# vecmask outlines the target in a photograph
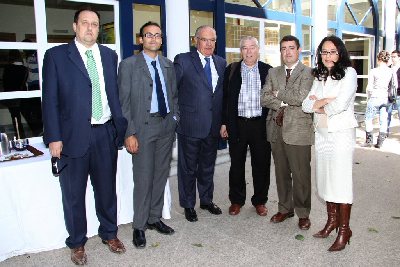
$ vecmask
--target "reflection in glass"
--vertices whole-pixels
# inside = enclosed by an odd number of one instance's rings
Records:
[[[232,4],[248,6],[253,7],[257,7],[255,3],[251,0],[225,0],[225,3],[229,3]],[[258,1],[261,2],[263,1]]]
[[[42,121],[41,105],[41,101],[40,96],[36,98],[28,98],[14,99],[0,100],[0,132],[4,132],[11,138],[20,136],[20,138],[24,138],[37,136],[42,135],[43,130]]]
[[[49,43],[68,43],[72,41],[75,36],[72,26],[75,12],[87,5],[86,3],[69,1],[67,0],[59,0],[55,1],[51,0],[45,0],[46,13],[47,38]],[[90,7],[94,10],[98,11],[100,15],[100,30],[98,40],[99,43],[108,44],[115,44],[114,19],[114,8],[112,5],[94,4],[90,3]]]
[[[328,0],[328,20],[335,21],[336,21],[337,4],[338,0]]]
[[[358,23],[360,23],[366,14],[369,10],[371,6],[370,1],[368,0],[350,0],[346,3],[351,6],[352,11]],[[346,19],[346,23],[352,23],[347,21]],[[349,19],[351,18],[346,18]],[[366,26],[369,27],[371,26]]]
[[[237,62],[241,60],[241,56],[240,53],[230,52],[226,52],[226,56],[227,64],[234,63],[232,62]]]
[[[134,44],[140,44],[139,40],[140,36],[140,27],[149,21],[157,22],[160,26],[161,24],[161,17],[160,6],[152,5],[137,4],[133,4],[133,14],[134,22],[133,20],[134,26]]]
[[[303,42],[302,49],[305,50],[311,50],[311,26],[306,25],[302,25]]]
[[[0,41],[15,42],[19,42],[26,38],[31,38],[35,40],[36,38],[35,16],[34,11],[33,0],[14,1],[0,0]]]
[[[253,21],[245,19],[237,18],[231,18],[227,17],[225,25],[226,29],[226,47],[235,48],[239,48],[240,42],[241,37],[246,36],[252,36],[259,39],[259,21]]]
[[[270,9],[283,12],[293,13],[292,0],[272,0],[267,6],[268,9]]]
[[[327,32],[327,36],[336,35],[336,29],[328,28]]]
[[[311,67],[311,56],[303,56],[302,59],[302,63],[307,66],[310,67]]]
[[[302,0],[301,2],[301,6],[302,14],[303,16],[307,16],[310,17],[311,15],[311,0]]]
[[[195,32],[197,28],[203,25],[208,25],[212,27],[214,27],[213,17],[213,13],[211,12],[201,11],[191,10],[190,13],[190,34],[189,39],[190,37],[189,43],[190,41],[191,46],[195,46],[194,38]]]

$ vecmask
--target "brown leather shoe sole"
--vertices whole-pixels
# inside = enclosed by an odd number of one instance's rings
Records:
[[[236,215],[240,213],[241,205],[237,204],[232,204],[229,208],[229,214],[232,215]]]
[[[282,213],[279,212],[277,213],[273,216],[272,216],[270,221],[274,223],[278,223],[282,222],[287,219],[293,217],[294,217],[294,212]]]
[[[125,253],[126,250],[123,243],[117,238],[109,240],[102,240],[102,243],[108,245],[109,248],[111,252],[119,254]]]
[[[71,258],[72,262],[76,265],[83,265],[87,264],[87,256],[86,254],[83,246],[77,248],[71,249]]]

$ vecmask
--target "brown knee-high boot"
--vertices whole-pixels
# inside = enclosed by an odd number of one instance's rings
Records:
[[[313,235],[314,237],[319,238],[325,238],[329,236],[330,232],[334,229],[336,229],[336,232],[339,225],[339,204],[331,202],[326,202],[328,219],[327,220],[325,227],[320,231]]]
[[[344,249],[346,245],[346,243],[350,244],[350,239],[352,235],[352,231],[350,229],[349,224],[351,209],[352,204],[338,204],[339,206],[339,228],[338,235],[335,241],[332,246],[327,250],[330,251],[339,251]]]

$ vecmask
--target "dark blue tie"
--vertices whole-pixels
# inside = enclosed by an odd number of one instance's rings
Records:
[[[210,87],[212,88],[212,76],[211,72],[210,59],[209,57],[205,57],[206,63],[204,69],[207,80]]]
[[[156,66],[156,61],[152,61],[151,64],[154,67],[155,73],[156,90],[158,106],[158,113],[159,113],[161,117],[165,118],[165,117],[167,114],[167,109],[164,94],[162,88],[162,86],[158,70]]]

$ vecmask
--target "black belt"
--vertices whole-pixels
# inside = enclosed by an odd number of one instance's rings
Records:
[[[111,118],[110,120],[109,120],[102,124],[91,124],[92,129],[93,128],[102,126],[107,124],[113,121],[112,120]]]
[[[261,117],[263,116],[251,117],[249,118],[245,117],[238,116],[239,121],[240,120],[247,121],[255,121],[263,118]]]

